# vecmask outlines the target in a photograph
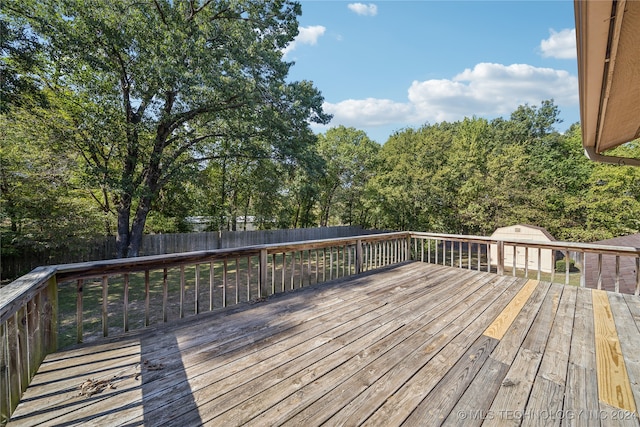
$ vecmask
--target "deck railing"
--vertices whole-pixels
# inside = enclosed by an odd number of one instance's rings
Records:
[[[452,235],[444,234],[411,232],[411,243],[412,259],[455,267],[496,272],[500,275],[509,275],[541,279],[548,281],[606,290],[618,293],[622,292],[636,295],[640,295],[640,248],[601,245],[596,244],[552,241],[548,242],[524,240],[498,240],[483,236]],[[564,261],[563,268],[557,269],[558,260]],[[611,280],[605,280],[604,273],[612,273],[607,275]],[[572,271],[574,261],[577,267]]]
[[[385,233],[351,237],[152,256],[41,267],[0,289],[0,425],[6,423],[45,356],[57,349],[59,343],[67,345],[195,315],[242,302],[258,302],[271,295],[326,281],[361,273],[405,261],[409,256],[408,233]]]
[[[557,254],[576,257],[581,269],[577,285],[587,286],[586,265],[595,265],[598,279],[595,287],[621,292],[621,265],[631,262],[635,269],[633,294],[640,292],[640,249],[565,242],[546,242],[494,240],[489,237],[410,232],[399,232],[310,241],[91,262],[37,268],[0,290],[0,425],[6,422],[45,356],[63,345],[86,341],[196,315],[243,302],[256,303],[271,295],[412,260],[449,265],[455,267],[509,274],[554,281],[561,276],[555,272]],[[615,283],[603,283],[603,257],[615,258]],[[570,284],[577,276],[567,267],[563,273],[564,283]]]

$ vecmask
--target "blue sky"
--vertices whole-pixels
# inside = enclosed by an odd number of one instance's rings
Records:
[[[395,130],[476,116],[490,119],[509,116],[520,104],[538,105],[541,101],[553,98],[560,111],[563,122],[556,127],[560,132],[579,120],[578,89],[573,4],[571,0],[541,1],[391,1],[360,2],[333,0],[303,0],[298,36],[285,52],[285,59],[296,63],[290,70],[290,80],[312,80],[325,98],[325,110],[335,116],[328,127],[313,126],[316,132],[324,132],[327,128],[340,125],[351,126],[365,131],[370,138],[383,144]]]

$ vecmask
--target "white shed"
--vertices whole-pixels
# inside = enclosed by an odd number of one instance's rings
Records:
[[[519,224],[516,225],[498,228],[491,236],[492,239],[501,240],[523,240],[547,242],[556,240],[547,230],[541,227],[530,225]],[[542,249],[540,253],[540,263],[541,271],[551,273],[554,267],[554,261],[552,257],[552,251],[549,249]],[[538,248],[528,248],[528,265],[529,270],[538,270]],[[504,269],[513,268],[513,256],[514,247],[510,245],[504,245]],[[516,268],[525,269],[525,256],[527,248],[521,247],[516,247]],[[497,247],[495,244],[491,246],[491,262],[492,266],[497,266]]]

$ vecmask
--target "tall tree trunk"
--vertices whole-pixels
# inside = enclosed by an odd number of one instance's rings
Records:
[[[117,206],[117,224],[116,247],[116,258],[123,258],[127,256],[130,235],[129,232],[130,219],[131,203],[131,198],[127,195],[123,195]]]
[[[127,257],[135,257],[139,256],[140,251],[142,244],[142,240],[144,232],[144,228],[149,211],[150,213],[151,203],[151,197],[144,197],[137,210],[131,229]]]

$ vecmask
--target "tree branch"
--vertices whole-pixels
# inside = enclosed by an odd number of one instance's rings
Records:
[[[190,3],[190,14],[187,18],[187,22],[193,20],[196,14],[197,14],[210,4],[214,0],[209,0],[205,1],[202,5],[196,8],[193,0],[190,0],[189,5]],[[229,9],[228,8],[223,10],[225,11]]]
[[[157,10],[161,18],[161,19],[165,26],[167,26],[167,23],[163,12],[157,0],[154,0],[154,3]]]

